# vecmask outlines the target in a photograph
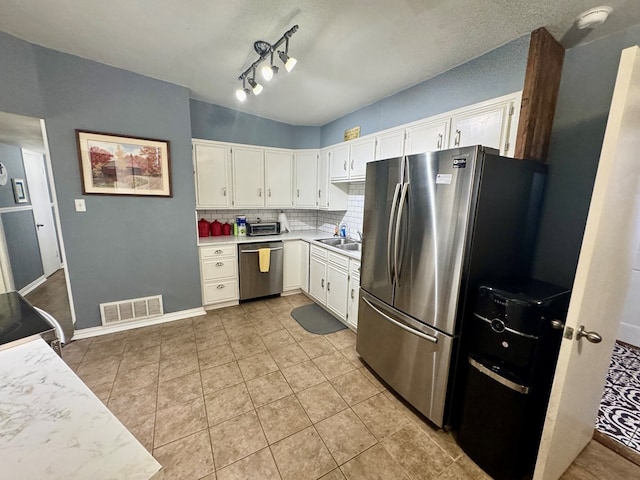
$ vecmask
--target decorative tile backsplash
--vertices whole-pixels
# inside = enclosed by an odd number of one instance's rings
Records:
[[[204,218],[210,222],[216,220],[222,223],[233,223],[239,215],[243,215],[247,217],[248,222],[256,222],[258,218],[264,222],[277,221],[279,212],[284,211],[293,231],[312,230],[316,229],[334,234],[335,226],[346,222],[348,235],[354,238],[358,238],[357,231],[362,232],[363,224],[364,192],[365,182],[349,183],[349,194],[347,211],[324,211],[293,209],[257,209],[235,210],[198,210],[198,218]]]

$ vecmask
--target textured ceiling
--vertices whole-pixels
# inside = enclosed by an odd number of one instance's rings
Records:
[[[186,0],[112,0],[107,2],[95,0],[2,0],[0,30],[33,43],[189,87],[193,98],[295,125],[321,125],[456,66],[543,26],[571,46],[616,32],[640,22],[640,0],[611,0],[606,3],[615,8],[607,23],[586,35],[571,28],[575,17],[584,10],[600,4],[591,0],[369,0]],[[295,23],[300,27],[290,42],[290,54],[298,59],[297,68],[287,75],[283,69],[265,88],[261,95],[239,104],[233,92],[239,85],[237,76],[257,58],[252,47],[254,40],[264,40],[272,44]]]

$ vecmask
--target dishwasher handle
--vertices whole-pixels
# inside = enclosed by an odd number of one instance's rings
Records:
[[[259,251],[259,249],[254,249],[256,250],[240,250],[240,253],[258,253]],[[277,247],[273,248],[269,248],[270,252],[271,251],[283,250],[283,247]]]

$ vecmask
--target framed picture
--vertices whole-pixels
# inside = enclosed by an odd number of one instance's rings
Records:
[[[26,187],[24,179],[13,178],[12,181],[15,203],[19,204],[24,203],[28,203],[28,199]]]
[[[76,130],[83,189],[83,193],[90,194],[159,196],[172,197],[171,184],[169,150],[169,142],[166,141]]]

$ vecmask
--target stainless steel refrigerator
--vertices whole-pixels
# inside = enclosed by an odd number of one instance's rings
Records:
[[[495,150],[477,146],[407,156],[368,163],[366,171],[360,301],[358,318],[357,351],[371,368],[398,393],[439,427],[448,425],[456,360],[463,328],[465,313],[473,308],[473,298],[478,281],[509,275],[527,274],[534,239],[544,178],[544,166],[537,162],[500,157]]]

